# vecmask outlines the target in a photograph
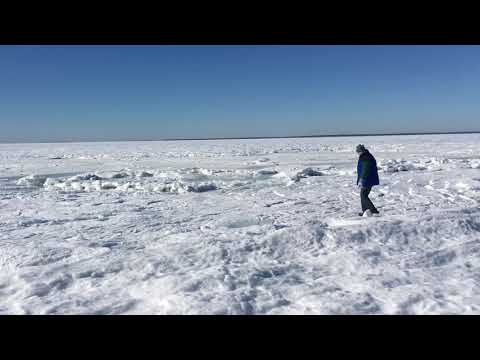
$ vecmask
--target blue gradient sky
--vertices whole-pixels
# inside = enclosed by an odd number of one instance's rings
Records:
[[[480,46],[259,46],[0,46],[0,141],[108,140],[207,137],[278,136],[322,134],[445,131],[480,131]]]

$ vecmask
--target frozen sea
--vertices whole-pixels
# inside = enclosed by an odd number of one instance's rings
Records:
[[[399,136],[136,142],[29,144],[0,144],[0,314],[480,314],[480,134]],[[357,157],[354,150],[357,143],[364,143],[377,159],[381,184],[373,189],[371,198],[381,213],[380,217],[359,217],[360,204],[356,178]]]

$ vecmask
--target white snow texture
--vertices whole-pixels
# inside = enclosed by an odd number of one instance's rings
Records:
[[[235,140],[39,144],[0,144],[0,314],[480,314],[480,134]],[[382,215],[360,217],[359,191],[355,184],[357,157],[354,150],[357,143],[365,144],[377,159],[381,185],[372,189],[371,198]]]

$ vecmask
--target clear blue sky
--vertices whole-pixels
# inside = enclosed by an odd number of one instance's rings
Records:
[[[480,46],[233,46],[0,46],[0,141],[39,141],[149,139],[160,138],[278,136],[323,134],[443,131],[480,131]]]

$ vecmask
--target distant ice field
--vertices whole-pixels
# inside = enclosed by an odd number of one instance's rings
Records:
[[[402,136],[135,142],[31,144],[0,144],[0,314],[480,314],[480,134]],[[377,159],[381,185],[373,188],[371,198],[381,213],[381,217],[361,218],[359,192],[355,184],[357,156],[353,150],[358,143],[365,144]]]

